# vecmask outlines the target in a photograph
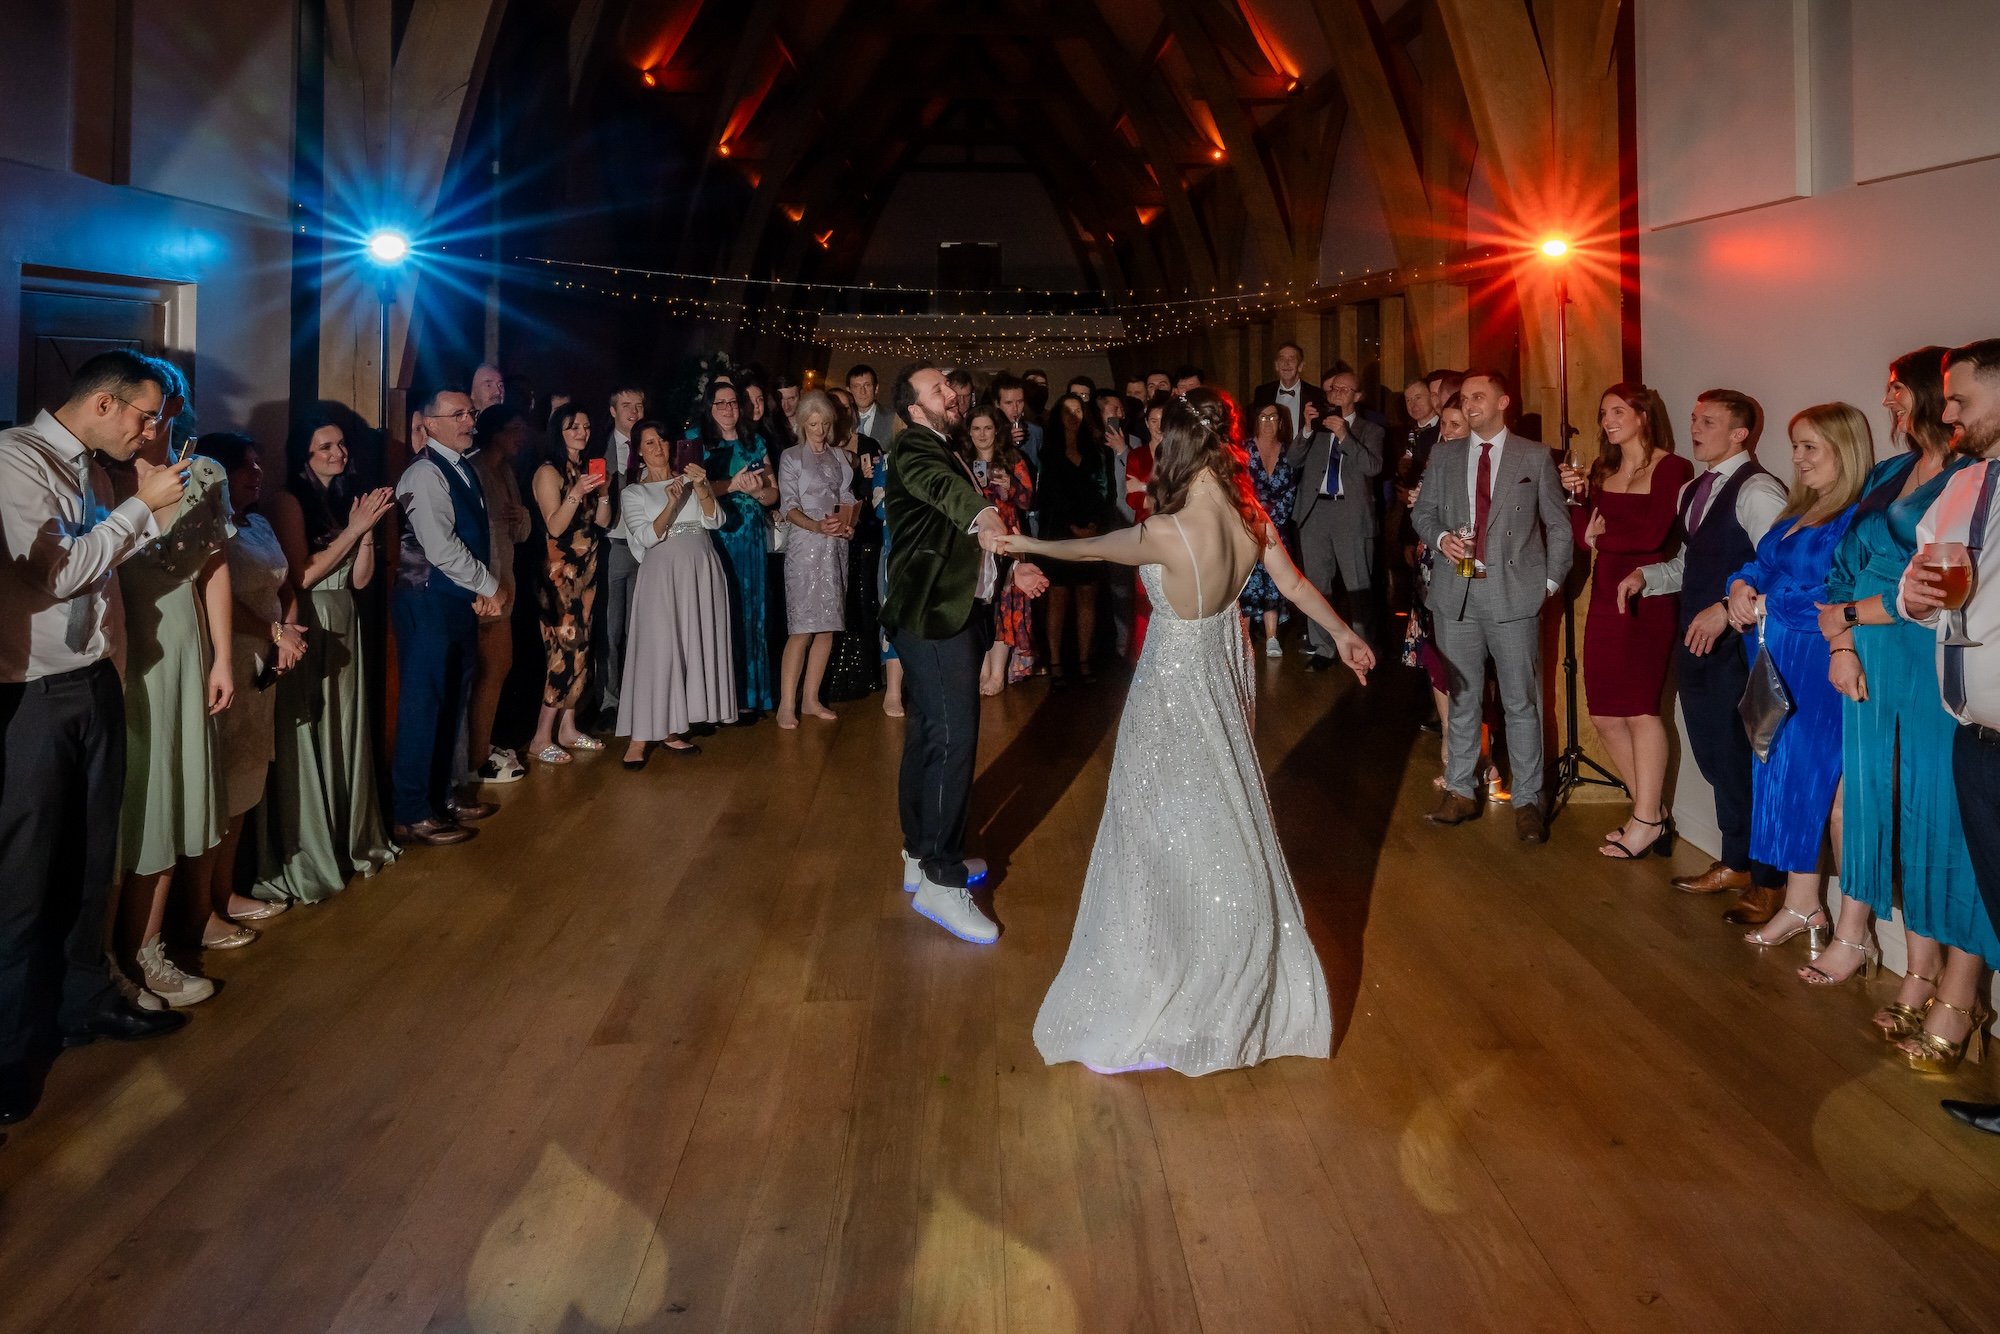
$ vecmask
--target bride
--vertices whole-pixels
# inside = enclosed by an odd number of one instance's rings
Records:
[[[1328,1056],[1332,1026],[1325,977],[1304,927],[1299,902],[1275,831],[1254,741],[1254,663],[1236,598],[1260,559],[1281,593],[1333,636],[1343,661],[1365,682],[1374,654],[1297,570],[1252,492],[1228,400],[1198,388],[1166,407],[1149,498],[1155,517],[1134,528],[1076,542],[1007,537],[1007,553],[1137,566],[1155,609],[1117,737],[1105,809],[1087,872],[1068,955],[1042,1006],[1034,1034],[1046,1062],[1078,1061],[1101,1073],[1168,1067],[1195,1076],[1287,1055]]]

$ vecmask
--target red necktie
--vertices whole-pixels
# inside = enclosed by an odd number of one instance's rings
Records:
[[[1491,507],[1491,442],[1482,441],[1476,475],[1474,556],[1483,566],[1486,547],[1486,533]]]
[[[643,468],[643,460],[635,441],[628,440],[627,445],[628,456],[625,471],[625,480],[628,484],[637,483],[642,474]]]

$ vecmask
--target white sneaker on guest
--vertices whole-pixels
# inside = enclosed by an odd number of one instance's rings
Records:
[[[525,776],[526,771],[511,751],[493,747],[487,759],[473,776],[476,782],[487,785],[498,785],[516,782]]]
[[[941,886],[923,875],[911,903],[916,912],[934,922],[953,935],[970,943],[984,945],[994,943],[999,937],[999,928],[979,910],[966,889]]]
[[[107,952],[106,957],[107,968],[123,999],[135,1009],[150,1011],[163,1011],[168,1007],[160,997],[133,982],[114,958]]]
[[[172,1008],[182,1008],[194,1005],[211,997],[215,990],[213,982],[203,977],[187,974],[166,957],[163,938],[156,935],[139,950],[138,959],[146,987]]]
[[[922,878],[921,862],[905,852],[903,856],[903,892],[912,894],[916,893]],[[985,860],[978,858],[966,858],[962,860],[967,870],[969,885],[980,885],[987,877],[990,868]]]
[[[1267,659],[1278,659],[1282,657],[1283,650],[1279,640],[1275,637],[1266,637],[1264,653]]]

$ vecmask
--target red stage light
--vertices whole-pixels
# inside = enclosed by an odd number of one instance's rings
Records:
[[[646,68],[642,73],[641,77],[643,85],[648,88],[656,88],[658,84],[658,76],[654,68]]]
[[[1560,237],[1550,237],[1539,244],[1539,251],[1546,257],[1550,259],[1561,259],[1566,256],[1570,248],[1569,243]]]

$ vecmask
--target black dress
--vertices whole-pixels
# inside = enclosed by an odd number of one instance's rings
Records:
[[[1048,541],[1068,540],[1080,536],[1076,529],[1088,529],[1101,534],[1119,525],[1120,518],[1112,500],[1113,455],[1101,445],[1087,444],[1080,450],[1080,461],[1073,462],[1059,447],[1044,448],[1041,460],[1041,474],[1037,480],[1034,506],[1041,538]],[[1068,588],[1102,583],[1106,568],[1098,562],[1071,562],[1040,559],[1036,561],[1054,584]]]
[[[858,505],[855,534],[850,544],[845,609],[845,629],[836,635],[822,687],[822,698],[829,703],[862,699],[879,689],[882,683],[878,585],[883,533],[873,500],[873,489],[880,476],[881,453],[869,438],[860,438],[852,489]],[[873,477],[864,475],[863,460],[873,460]]]

